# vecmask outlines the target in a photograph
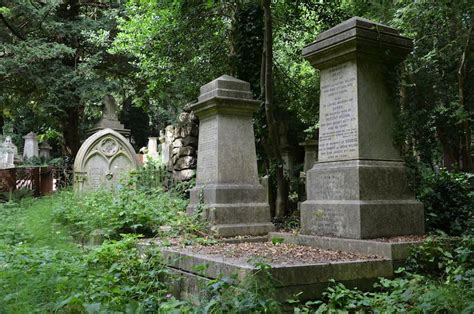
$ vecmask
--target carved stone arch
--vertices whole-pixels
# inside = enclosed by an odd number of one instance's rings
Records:
[[[106,128],[95,133],[88,138],[84,142],[77,153],[74,165],[74,185],[76,191],[90,190],[94,190],[105,187],[112,187],[117,184],[119,180],[131,170],[137,168],[139,164],[136,153],[127,139],[119,133],[109,128]]]

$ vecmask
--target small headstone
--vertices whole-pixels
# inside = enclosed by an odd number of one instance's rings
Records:
[[[24,144],[23,157],[26,159],[39,156],[39,152],[38,141],[35,132],[31,132],[29,133],[23,137],[25,141]]]
[[[226,75],[224,75],[201,87],[198,102],[191,107],[200,120],[199,131],[196,185],[190,192],[190,204],[188,208],[188,213],[194,213],[201,205],[201,200],[206,209],[204,216],[212,225],[219,236],[255,235],[267,233],[273,229],[273,225],[270,221],[270,211],[264,188],[259,183],[252,115],[259,106],[260,102],[252,99],[250,84]]]
[[[76,192],[96,190],[102,188],[114,188],[119,184],[121,179],[127,175],[129,171],[138,167],[138,161],[137,156],[133,148],[127,139],[119,133],[111,129],[104,129],[90,136],[81,146],[76,156],[74,167],[74,185]]]
[[[395,98],[390,92],[389,72],[396,64],[401,62],[412,49],[412,40],[403,36],[395,29],[360,18],[354,17],[320,34],[315,42],[305,47],[302,54],[320,71],[320,120],[318,161],[307,174],[307,200],[301,205],[301,234],[308,234],[362,239],[419,234],[424,233],[424,220],[423,205],[415,199],[408,187],[404,165],[393,139]]]
[[[48,159],[50,158],[50,153],[52,149],[48,142],[45,141],[40,144],[39,149],[40,150],[39,155],[41,158]]]

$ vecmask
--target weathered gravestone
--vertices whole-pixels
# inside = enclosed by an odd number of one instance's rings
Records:
[[[408,188],[404,166],[397,148],[393,142],[394,116],[396,97],[390,93],[389,72],[412,50],[412,41],[400,35],[396,29],[356,17],[340,24],[318,36],[316,41],[304,48],[303,54],[320,72],[320,120],[318,161],[307,174],[307,201],[302,204],[301,216],[302,234],[307,234],[362,239],[424,233],[423,205],[415,200]]]
[[[29,133],[23,137],[25,141],[24,144],[23,157],[26,159],[39,156],[39,152],[38,141],[35,132],[31,132]]]
[[[199,132],[196,186],[190,193],[191,201],[187,212],[192,213],[196,211],[202,201],[206,208],[204,215],[213,225],[213,229],[221,236],[252,235],[265,234],[272,230],[273,226],[270,220],[270,211],[263,187],[259,184],[252,118],[253,112],[257,110],[260,102],[253,100],[249,83],[234,78],[224,75],[201,87],[198,102],[191,107],[200,120]]]
[[[111,129],[104,129],[90,136],[81,146],[76,156],[74,167],[74,186],[76,191],[96,190],[100,188],[114,188],[119,182],[129,171],[138,167],[138,162],[136,154],[133,148],[127,139],[119,133]]]

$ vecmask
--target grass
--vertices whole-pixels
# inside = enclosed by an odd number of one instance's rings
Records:
[[[65,285],[71,287],[79,282],[61,277],[63,270],[77,264],[77,259],[82,253],[81,248],[72,242],[72,238],[64,227],[53,222],[52,208],[58,201],[57,196],[38,199],[26,198],[17,203],[8,203],[0,205],[0,313],[26,313],[43,312],[49,301],[56,299],[58,291],[63,290]]]
[[[20,203],[7,204],[0,208],[0,235],[4,232],[10,231],[14,228],[15,233],[22,235],[23,239],[9,239],[14,241],[11,244],[18,244],[33,245],[39,247],[46,246],[52,249],[59,249],[74,252],[76,252],[80,249],[72,242],[72,238],[64,226],[53,221],[53,213],[52,209],[61,201],[56,195],[37,199],[29,198],[21,200]],[[0,243],[6,238],[2,237]]]

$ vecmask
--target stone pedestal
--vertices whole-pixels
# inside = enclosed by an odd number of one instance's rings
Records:
[[[39,156],[42,158],[46,159],[46,160],[50,158],[52,148],[49,144],[49,143],[45,141],[46,142],[42,142],[39,147]]]
[[[423,205],[415,200],[407,185],[404,166],[397,148],[393,143],[394,113],[396,107],[395,96],[390,94],[390,84],[387,79],[392,68],[398,63],[411,51],[412,43],[410,39],[400,36],[398,30],[357,17],[349,20],[319,35],[315,42],[304,48],[303,54],[316,68],[320,69],[320,125],[318,161],[307,174],[307,201],[302,204],[301,213],[302,234],[306,234],[363,239],[424,233]]]
[[[252,117],[253,112],[257,110],[259,102],[252,99],[249,83],[225,75],[201,87],[198,102],[191,108],[200,119],[198,149],[196,187],[191,190],[190,196],[191,200],[188,210],[190,214],[196,211],[201,203],[204,207],[203,215],[212,225],[217,234],[221,236],[254,235],[265,234],[273,230],[269,207],[264,190],[258,180],[257,166]]]
[[[39,152],[38,141],[35,132],[31,132],[29,133],[23,137],[25,141],[24,144],[23,157],[26,159],[39,156]]]

